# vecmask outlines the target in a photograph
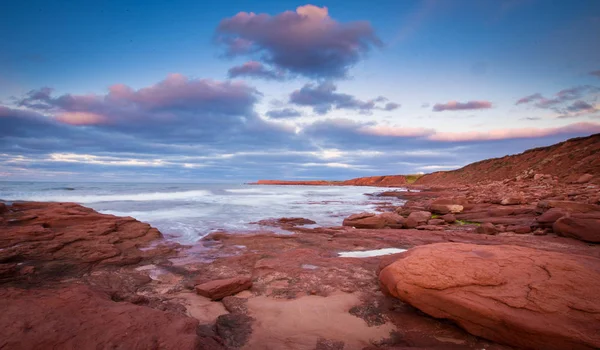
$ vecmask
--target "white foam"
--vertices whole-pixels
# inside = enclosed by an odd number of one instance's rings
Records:
[[[257,188],[252,188],[248,189],[227,189],[223,190],[226,192],[233,193],[264,193],[266,192],[261,189]]]
[[[364,251],[354,251],[340,252],[338,253],[339,257],[356,258],[364,258],[369,257],[380,256],[405,252],[407,249],[393,248],[385,248],[381,249]]]
[[[172,192],[157,192],[147,193],[125,194],[98,195],[68,196],[63,196],[59,195],[53,196],[41,196],[37,195],[22,197],[15,199],[8,199],[8,201],[22,200],[27,201],[60,202],[93,203],[119,201],[150,201],[173,200],[190,200],[199,197],[203,197],[211,195],[211,191],[201,190],[192,190],[194,191]]]

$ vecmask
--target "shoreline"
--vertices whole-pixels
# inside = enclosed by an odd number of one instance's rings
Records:
[[[291,217],[260,220],[265,232],[245,234],[214,232],[187,246],[165,240],[156,228],[132,218],[103,214],[74,203],[30,202],[0,203],[0,307],[1,347],[16,349],[45,348],[285,349],[302,350],[348,349],[389,350],[401,348],[474,349],[502,350],[523,348],[584,349],[600,348],[600,206],[598,164],[589,161],[600,149],[596,135],[518,154],[507,167],[504,158],[475,163],[457,171],[430,174],[400,186],[407,191],[385,190],[371,195],[404,200],[403,204],[383,203],[377,213],[356,213],[346,217],[340,227],[313,227],[311,218]],[[407,180],[404,176],[381,176],[348,180],[345,184],[381,187]],[[269,226],[291,234],[270,233]]]
[[[547,196],[554,190],[593,192],[584,185],[557,184],[551,177],[540,181],[528,180],[523,183],[476,185],[459,188],[424,188],[419,192],[385,192],[378,194],[407,200],[404,205],[386,213],[368,215],[339,227],[303,228],[301,219],[271,220],[269,224],[281,227],[294,234],[280,235],[271,233],[237,234],[218,232],[208,235],[190,247],[166,242],[154,234],[149,239],[120,234],[119,228],[98,242],[95,234],[85,238],[90,246],[82,245],[57,261],[71,260],[60,267],[68,274],[55,276],[56,259],[44,260],[44,254],[39,254],[40,261],[22,260],[23,265],[14,264],[13,281],[2,279],[1,292],[10,315],[12,303],[26,309],[20,311],[34,318],[43,311],[62,319],[64,310],[54,306],[54,298],[47,294],[48,288],[59,288],[58,295],[70,295],[79,307],[98,307],[96,298],[113,300],[110,308],[134,307],[138,310],[155,312],[154,318],[175,317],[196,329],[192,343],[201,343],[207,349],[234,348],[240,346],[250,349],[259,348],[266,344],[273,348],[312,349],[331,344],[345,344],[345,348],[383,349],[404,344],[463,349],[510,349],[505,345],[473,336],[456,325],[422,314],[400,300],[382,293],[377,274],[392,262],[410,256],[415,249],[448,245],[475,244],[482,246],[511,246],[577,256],[586,256],[600,262],[600,247],[571,238],[561,237],[545,229],[523,233],[514,232],[522,222],[538,218],[543,214],[536,211],[540,204],[533,196]],[[16,203],[17,212],[10,206],[3,209],[2,224],[27,232],[37,226],[49,231],[69,223],[70,230],[77,230],[77,224],[89,225],[87,217],[105,220],[106,224],[94,223],[93,228],[113,227],[118,222],[151,232],[150,226],[133,220],[96,213],[90,209],[71,203]],[[441,214],[433,214],[413,228],[403,228],[411,213],[434,209],[438,212],[444,207],[436,207],[436,201],[444,202],[452,198],[463,206],[463,212],[454,214],[459,223],[440,223]],[[232,295],[217,302],[197,294],[196,289],[206,283],[223,280]],[[104,248],[106,259],[89,264],[85,255],[77,259],[79,252],[90,252],[112,241],[119,247],[122,257],[113,257],[110,249]],[[409,250],[403,253],[359,258],[338,256],[340,252],[357,252],[392,248]],[[319,313],[315,317],[297,313],[298,308],[313,308],[319,305],[332,318],[323,324]],[[499,193],[508,194],[512,192],[523,192],[521,203],[493,204],[504,199],[495,197]],[[32,298],[44,300],[52,309],[29,310],[21,303]],[[498,230],[494,234],[476,233],[488,221]],[[335,325],[339,323],[352,328],[355,335],[351,337]],[[20,339],[36,340],[22,331],[11,333]],[[285,344],[299,335],[305,339],[291,347]],[[169,318],[162,333],[166,338],[172,328]],[[90,293],[100,293],[91,300],[77,298]],[[389,219],[405,220],[401,229]],[[252,287],[240,287],[239,283],[248,279]],[[147,320],[135,320],[145,330]],[[7,261],[6,246],[0,254]],[[24,291],[35,290],[37,298]],[[510,344],[513,339],[504,339],[501,343]],[[33,322],[34,329],[45,323]],[[204,257],[203,261],[195,260],[194,255]],[[96,322],[90,319],[81,319],[83,323]]]

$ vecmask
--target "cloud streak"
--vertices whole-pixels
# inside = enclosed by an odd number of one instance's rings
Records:
[[[450,101],[446,103],[439,103],[434,105],[432,110],[436,112],[447,111],[473,110],[482,109],[488,109],[492,107],[492,103],[488,101],[470,101],[463,103],[455,101]]]

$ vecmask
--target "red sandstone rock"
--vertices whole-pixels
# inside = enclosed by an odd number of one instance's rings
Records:
[[[255,223],[264,226],[285,227],[289,227],[300,226],[305,225],[316,224],[316,222],[312,220],[304,218],[300,218],[290,217],[292,218],[287,218],[271,219],[261,220]]]
[[[248,277],[235,277],[233,278],[217,280],[208,282],[195,286],[195,289],[198,294],[214,300],[219,300],[237,293],[252,287],[252,280]]]
[[[73,284],[59,289],[28,289],[6,288],[0,289],[0,308],[2,312],[0,319],[0,348],[13,349],[179,349],[224,349],[215,339],[199,337],[196,333],[197,320],[182,315],[156,310],[148,307],[113,301],[105,294],[94,291],[86,286]]]
[[[448,223],[452,223],[456,222],[456,217],[452,214],[448,214],[444,215],[440,218],[442,219],[446,222]]]
[[[551,208],[535,219],[541,225],[545,227],[551,227],[554,222],[562,217],[566,215],[567,212],[563,209],[559,208]]]
[[[591,174],[584,174],[579,177],[576,182],[577,183],[581,184],[589,182],[594,176]]]
[[[387,227],[397,228],[401,228],[405,220],[404,218],[399,215],[395,213],[386,212],[378,215],[373,213],[367,213],[355,214],[350,216],[343,221],[343,226],[348,226],[357,228],[370,229],[379,229]]]
[[[489,223],[484,223],[477,227],[475,232],[481,234],[494,235],[498,233],[498,229],[494,226],[494,224],[487,222]]]
[[[523,203],[523,198],[519,196],[513,196],[511,197],[506,197],[502,199],[501,199],[499,204],[507,206],[508,205],[518,205]]]
[[[0,201],[0,214],[1,214],[7,211],[8,209],[5,203],[1,203]]]
[[[540,201],[537,206],[544,209],[547,208],[557,208],[562,209],[566,211],[573,212],[587,213],[592,212],[600,212],[600,206],[598,205],[584,203],[572,201],[550,200],[545,201]]]
[[[488,246],[468,244],[448,243],[428,245],[411,249],[402,255],[400,259],[384,268],[379,275],[381,286],[384,291],[434,317],[451,319],[472,334],[517,347],[536,349],[592,349],[600,347],[600,279],[600,259],[572,254],[566,254],[513,246]]]
[[[22,261],[36,267],[36,274],[49,275],[44,278],[56,278],[80,275],[92,267],[134,265],[146,259],[166,256],[173,253],[173,248],[162,246],[155,249],[142,250],[138,249],[161,237],[160,232],[149,225],[129,217],[125,218],[97,213],[93,210],[73,203],[14,203],[7,212],[2,214],[5,221],[0,227],[0,264],[11,261]],[[5,270],[5,273],[0,272],[0,280],[20,277]]]
[[[414,211],[416,212],[411,212],[408,217],[408,219],[412,219],[416,221],[418,223],[425,223],[430,219],[432,215],[431,212],[425,211]]]
[[[600,174],[600,133],[588,137],[571,139],[551,146],[528,150],[520,154],[499,158],[483,160],[453,171],[444,171],[427,174],[416,180],[415,184],[428,185],[471,184],[488,181],[500,181],[518,177],[522,180],[527,181],[534,177],[536,173],[554,176],[562,180],[566,180],[573,177],[576,181],[583,173]],[[553,179],[541,179],[537,183],[544,183]],[[591,181],[597,181],[596,177]]]
[[[563,236],[575,238],[583,241],[595,243],[600,243],[600,219],[596,218],[591,218],[589,219],[565,216],[557,220],[552,227],[554,232]]]
[[[458,213],[462,212],[464,208],[462,205],[456,204],[431,204],[429,208],[431,212],[439,214]]]
[[[431,219],[427,221],[428,226],[429,225],[442,225],[446,224],[446,221],[442,219]]]

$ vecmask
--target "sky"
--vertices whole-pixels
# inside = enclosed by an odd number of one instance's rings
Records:
[[[529,149],[600,132],[600,0],[398,0],[300,2],[283,0],[205,2],[201,1],[26,1],[3,1],[0,7],[0,180],[39,181],[243,182],[264,179],[345,179],[364,176],[423,173],[455,169],[479,160],[513,154]]]

